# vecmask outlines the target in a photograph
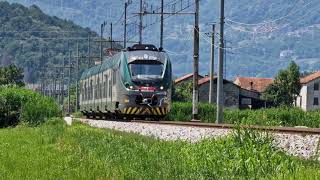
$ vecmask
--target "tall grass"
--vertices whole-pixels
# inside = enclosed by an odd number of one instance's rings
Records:
[[[276,126],[304,126],[311,127],[320,128],[320,111],[313,111],[305,112],[300,109],[296,108],[281,107],[281,108],[262,109],[256,110],[244,110],[226,109],[224,113],[224,123],[239,124],[269,125]],[[170,113],[166,118],[167,120],[178,121],[188,121],[191,119],[192,109],[192,103],[173,103],[172,109]],[[216,116],[216,106],[209,104],[199,104],[199,111],[200,119],[204,122],[215,122]]]
[[[239,131],[230,137],[222,139],[209,139],[198,143],[176,142],[166,142],[133,134],[124,133],[108,130],[95,129],[76,123],[73,127],[68,127],[61,123],[61,120],[57,120],[45,122],[45,125],[35,128],[22,127],[11,129],[0,130],[0,177],[4,179],[128,179],[275,179],[315,179],[320,176],[320,164],[315,162],[302,160],[285,155],[272,147],[270,143],[270,139],[255,133]]]

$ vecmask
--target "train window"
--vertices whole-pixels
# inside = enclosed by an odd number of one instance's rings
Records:
[[[103,95],[104,93],[104,98],[107,98],[107,92],[108,88],[107,84],[108,80],[108,76],[106,75],[105,74],[104,83],[104,88]]]
[[[81,81],[79,87],[81,97],[80,95],[79,98],[80,96],[83,101],[83,83]]]
[[[100,99],[100,91],[101,93],[100,88],[100,79],[98,76],[97,83],[97,99]]]
[[[87,100],[87,83],[85,81],[84,90],[84,100]]]
[[[90,85],[89,99],[92,100],[93,98],[93,80],[91,80]]]
[[[109,93],[109,98],[111,98],[112,94],[112,84],[110,79],[109,82],[109,88],[108,95]]]
[[[137,60],[129,64],[130,70],[132,74],[132,78],[135,79],[156,79],[161,78],[164,70],[164,66],[161,62],[155,61],[147,61]]]
[[[116,83],[116,71],[113,71],[113,85],[117,84]]]

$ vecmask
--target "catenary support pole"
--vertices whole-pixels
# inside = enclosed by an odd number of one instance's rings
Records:
[[[216,123],[218,123],[218,124],[223,122],[223,111],[224,107],[223,80],[223,71],[224,45],[224,0],[221,0],[220,14],[220,37],[219,42],[220,40],[219,47],[219,52],[218,71],[218,77],[217,96],[217,112]]]
[[[91,65],[91,57],[90,59],[91,53],[91,44],[90,40],[91,42],[90,36],[89,34],[88,39],[88,48],[87,52],[88,56],[88,67],[87,65],[88,70],[91,66],[90,63]]]
[[[125,9],[124,20],[124,43],[123,41],[124,45],[123,43],[123,48],[126,48],[127,38],[127,12],[128,4],[126,1],[125,5]]]
[[[142,33],[143,29],[143,0],[140,0],[140,11],[139,15],[140,19],[139,26],[139,44],[142,44],[142,35],[143,31]]]
[[[101,24],[100,40],[100,61],[102,62],[103,61],[102,57],[103,59],[102,55],[103,57],[103,46],[102,45],[103,41],[102,43],[103,39],[103,32],[104,24]]]
[[[62,92],[61,102],[63,111],[65,111],[64,106],[65,89],[65,63],[66,57],[64,57],[63,59],[63,63],[62,67],[63,65],[62,74],[62,89],[61,94]]]
[[[80,57],[79,52],[79,44],[77,41],[77,50],[76,65],[76,111],[80,110],[79,109],[79,55]]]
[[[110,26],[110,37],[111,43],[110,41],[111,52],[113,49],[113,24],[111,21]]]
[[[193,106],[192,115],[193,121],[198,121],[198,106],[199,98],[198,83],[199,65],[199,30],[199,0],[195,0],[196,9],[195,12],[195,18],[194,37],[194,64],[193,85]]]
[[[71,50],[69,53],[69,64],[68,71],[69,69],[68,73],[69,71],[68,76],[68,115],[72,114],[71,113],[71,93],[70,95],[71,91],[70,93],[71,83],[71,66],[72,68],[71,61]]]
[[[209,102],[210,104],[214,103],[213,99],[214,89],[214,55],[215,55],[214,51],[215,47],[214,48],[215,38],[215,24],[212,24],[212,28],[211,39],[212,37],[211,46],[211,53],[210,70],[210,78],[209,95]]]
[[[163,48],[163,43],[164,29],[164,0],[161,0],[161,16],[160,31],[160,47]]]

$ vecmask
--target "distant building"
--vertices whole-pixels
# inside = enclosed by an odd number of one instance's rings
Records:
[[[319,88],[320,80],[320,72],[317,72],[300,79],[300,81],[302,88],[301,88],[299,96],[297,97],[295,103],[294,101],[295,106],[299,107],[306,111],[311,110],[320,109],[319,101],[320,97],[320,92]]]
[[[223,91],[224,89],[224,106],[230,108],[239,108],[239,98],[240,90],[239,86],[238,86],[231,82],[227,80],[224,80],[223,82],[224,86]],[[202,102],[209,102],[209,97],[210,81],[210,77],[207,76],[199,80],[198,84],[199,86],[199,101]],[[214,104],[215,103],[217,102],[217,78],[215,77],[214,79],[213,92],[212,96]]]
[[[271,78],[266,78],[248,77],[237,77],[235,81],[233,82],[242,88],[251,91],[255,91],[259,93],[263,93],[269,85],[273,83],[273,79]]]
[[[228,108],[253,109],[268,107],[270,106],[270,104],[261,99],[261,95],[266,89],[273,81],[273,79],[269,78],[240,77],[239,77],[233,82],[223,79],[224,89],[223,87],[224,95],[224,106]],[[198,82],[199,90],[199,102],[209,102],[210,77],[208,76],[204,77],[200,78]],[[175,80],[175,84],[178,85],[182,83],[188,82],[192,82],[193,74],[188,74],[184,76]],[[212,98],[214,104],[217,100],[217,79],[215,76],[214,81]]]
[[[174,85],[177,85],[181,83],[187,83],[191,82],[192,84],[193,80],[193,73],[188,73],[190,74],[187,74],[179,78],[175,79],[174,83],[176,84]],[[198,77],[199,79],[203,78],[203,76],[199,75]]]
[[[268,86],[273,83],[273,79],[271,78],[267,78],[247,77],[237,77],[234,83],[240,87],[240,91],[239,100],[240,104],[239,108],[242,109],[247,109],[245,108],[253,109],[257,109],[261,108],[270,107],[272,103],[269,103],[261,99],[261,96]]]

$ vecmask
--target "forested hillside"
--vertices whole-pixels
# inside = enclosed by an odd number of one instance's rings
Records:
[[[75,54],[76,46],[76,42],[80,42],[80,51],[85,54],[87,50],[86,40],[89,35],[93,37],[98,35],[96,33],[87,28],[83,28],[68,20],[63,20],[56,17],[51,17],[45,14],[36,6],[32,6],[28,8],[18,4],[10,4],[6,2],[0,2],[0,56],[0,65],[5,66],[14,63],[20,67],[24,67],[25,80],[28,82],[36,82],[41,75],[40,71],[46,71],[50,76],[54,76],[50,72],[57,70],[53,68],[49,69],[43,69],[46,67],[61,66],[63,59],[67,57],[68,53],[68,50],[73,51],[73,55]],[[81,63],[84,69],[86,62]]]
[[[270,0],[266,1],[262,0],[230,0],[226,2],[226,26],[227,54],[226,66],[227,72],[227,77],[232,78],[237,75],[248,76],[274,76],[279,69],[286,67],[291,60],[295,60],[301,67],[302,71],[309,71],[320,70],[320,44],[318,43],[320,39],[320,4],[318,0]],[[99,32],[100,24],[104,21],[115,23],[115,38],[122,39],[122,24],[124,0],[63,0],[59,1],[39,0],[8,0],[11,2],[18,2],[29,6],[35,4],[42,8],[46,13],[71,20],[80,25],[85,27],[89,27]],[[192,26],[194,18],[191,16],[177,16],[175,17],[166,18],[165,39],[165,47],[171,55],[174,64],[173,68],[176,75],[180,75],[192,71]],[[209,44],[210,40],[205,33],[210,31],[210,27],[205,23],[212,22],[218,22],[219,6],[219,0],[200,0],[201,26],[201,42],[200,67],[202,73],[207,73],[210,54]],[[144,41],[158,44],[159,36],[159,17],[153,15],[144,18]],[[134,37],[133,40],[137,40],[137,26],[138,18],[134,13],[138,11],[138,0],[133,0],[133,4],[129,5],[129,37]],[[193,10],[193,0],[184,0],[180,1],[172,0],[165,0],[165,11],[179,11],[180,7],[192,6],[184,11],[189,12]],[[159,4],[159,0],[147,0],[145,6],[148,9],[158,10]]]

